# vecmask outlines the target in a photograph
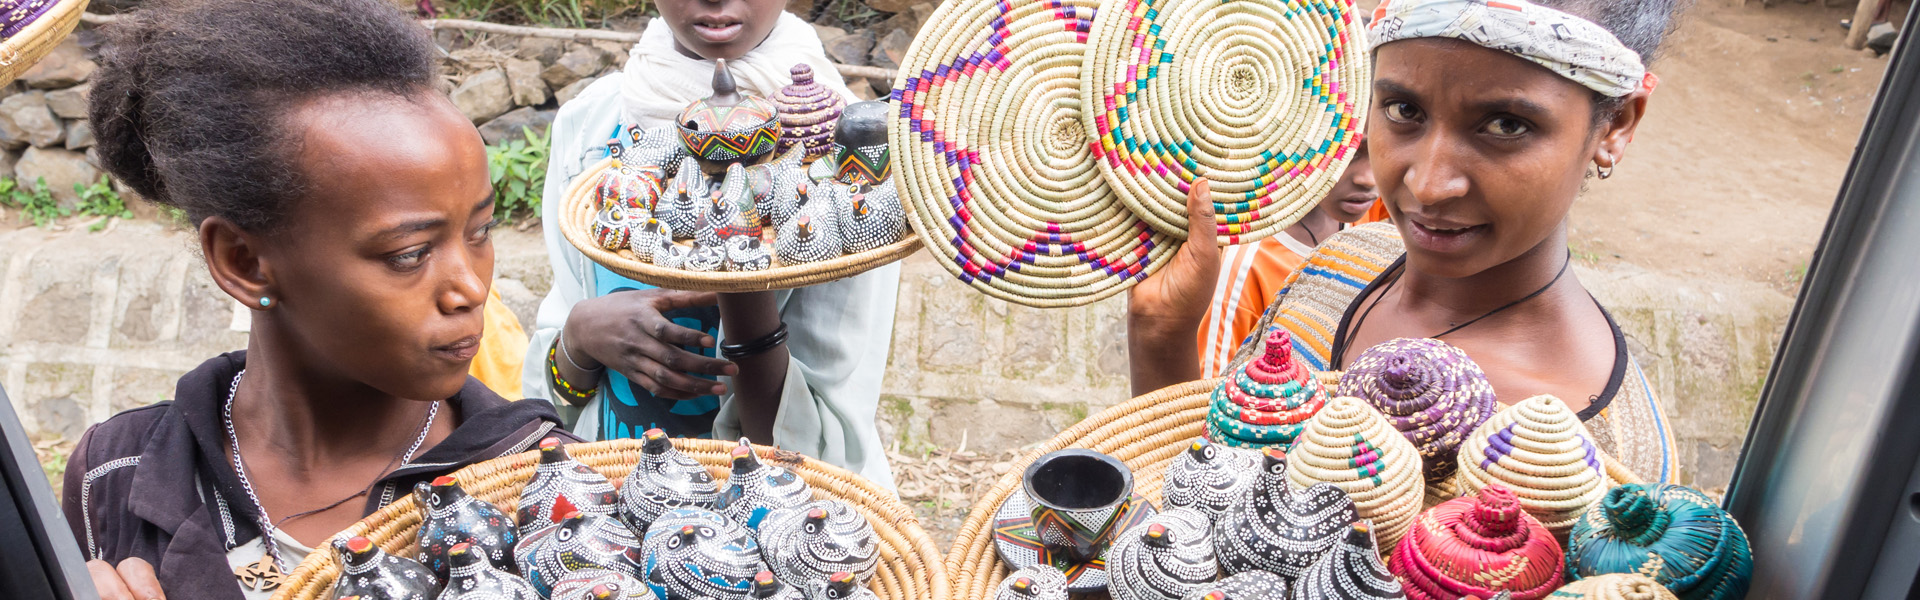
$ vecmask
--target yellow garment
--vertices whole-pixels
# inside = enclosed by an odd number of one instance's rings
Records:
[[[470,374],[502,397],[512,401],[522,398],[521,388],[522,368],[529,339],[514,313],[501,301],[497,290],[491,290],[484,308],[484,328],[479,350],[470,367]]]

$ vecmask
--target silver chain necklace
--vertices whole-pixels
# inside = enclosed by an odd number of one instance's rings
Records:
[[[264,555],[254,563],[235,569],[235,575],[244,587],[261,591],[271,591],[279,586],[286,571],[279,558],[277,544],[273,537],[277,529],[252,486],[242,459],[232,415],[232,409],[238,386],[245,372],[243,368],[233,379],[223,409],[223,422],[231,447],[233,466],[245,492],[254,507],[261,532]],[[400,458],[402,465],[409,462],[427,438],[437,414],[440,401],[430,403],[428,414],[417,437]],[[340,503],[319,510],[328,510]]]

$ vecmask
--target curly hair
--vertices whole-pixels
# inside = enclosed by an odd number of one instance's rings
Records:
[[[218,215],[249,231],[271,231],[283,225],[293,203],[309,189],[295,158],[299,134],[284,123],[287,114],[307,99],[336,94],[389,94],[408,99],[431,89],[438,75],[434,46],[424,29],[383,0],[165,0],[148,3],[104,29],[109,41],[103,50],[90,97],[89,116],[101,162],[110,173],[147,199],[183,210],[194,223]]]

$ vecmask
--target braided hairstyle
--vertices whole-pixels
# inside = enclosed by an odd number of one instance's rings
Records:
[[[424,29],[383,0],[163,0],[146,3],[104,30],[109,39],[93,79],[89,115],[100,158],[107,171],[147,199],[183,210],[194,224],[217,215],[248,231],[269,232],[282,226],[294,202],[304,196],[309,186],[295,160],[299,134],[283,122],[289,112],[314,98],[340,94],[373,94],[410,98],[431,90],[438,75],[434,46]]]

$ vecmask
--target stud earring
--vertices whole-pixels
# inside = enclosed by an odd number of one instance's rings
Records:
[[[259,305],[263,308],[269,307],[271,304],[271,299],[266,296],[262,296],[259,300]]]

